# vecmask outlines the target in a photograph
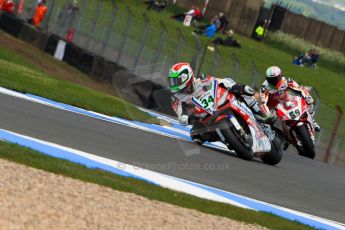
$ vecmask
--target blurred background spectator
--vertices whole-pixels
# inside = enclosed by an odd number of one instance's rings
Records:
[[[45,16],[48,10],[48,7],[46,5],[46,0],[41,0],[37,7],[36,8],[33,17],[27,20],[28,23],[32,24],[36,27],[39,27]]]
[[[179,14],[172,16],[172,18],[178,20],[178,21],[182,21],[184,20],[186,16],[191,16],[193,18],[195,16],[195,12],[196,8],[194,4],[192,7],[193,8],[188,11],[180,14]]]
[[[234,39],[233,36],[234,34],[232,30],[230,30],[225,32],[226,36],[226,38],[224,39],[220,37],[219,37],[212,41],[214,45],[222,45],[230,47],[234,47],[241,48],[241,44],[240,44],[239,40]]]
[[[293,63],[294,64],[298,65],[302,67],[305,66],[313,68],[316,68],[317,66],[317,62],[319,58],[319,52],[315,49],[311,49],[311,50],[294,58]]]
[[[219,32],[224,33],[225,33],[226,30],[229,24],[229,20],[228,19],[223,13],[219,13],[219,19],[218,19],[220,23],[220,25],[218,29]]]
[[[1,10],[8,13],[13,14],[14,14],[15,10],[15,5],[13,0],[0,0],[0,10]]]
[[[150,10],[151,9],[155,11],[160,12],[166,8],[168,4],[167,1],[159,1],[152,0],[148,1],[143,1],[145,2],[143,3],[148,5],[147,10]]]
[[[258,41],[262,41],[263,39],[264,34],[265,30],[263,26],[261,25],[260,25],[256,28],[255,33],[255,39]]]

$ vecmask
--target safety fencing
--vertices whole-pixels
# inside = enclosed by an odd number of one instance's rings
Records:
[[[42,30],[56,35],[75,45],[75,49],[85,50],[90,53],[84,54],[91,58],[94,54],[128,69],[116,73],[106,79],[113,79],[113,85],[118,94],[134,103],[150,108],[155,108],[160,111],[171,113],[171,109],[167,106],[169,98],[167,90],[166,74],[170,65],[179,61],[190,61],[197,74],[209,74],[222,77],[231,77],[239,82],[258,87],[263,78],[259,73],[254,62],[240,63],[235,54],[224,58],[218,47],[214,47],[202,41],[199,36],[187,34],[178,27],[173,31],[162,21],[157,21],[148,17],[146,13],[112,1],[100,1],[83,0],[78,3],[78,11],[72,11],[70,0],[60,1],[48,1],[49,12],[42,25]],[[345,147],[344,143],[345,131],[345,125],[341,118],[337,121],[340,116],[339,112],[322,104],[318,101],[316,118],[324,129],[317,135],[316,142],[318,156],[320,160],[345,167]],[[31,17],[34,11],[36,0],[27,0],[19,17],[25,20]],[[71,56],[69,63],[74,61]],[[108,76],[114,74],[107,72]],[[318,94],[314,94],[318,99]]]

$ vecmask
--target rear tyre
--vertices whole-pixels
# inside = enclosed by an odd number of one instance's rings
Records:
[[[281,160],[282,159],[283,151],[281,147],[280,142],[277,137],[271,143],[271,151],[263,156],[262,155],[261,160],[265,163],[270,165],[274,165],[278,164]]]
[[[226,142],[229,145],[227,145],[230,150],[234,150],[241,159],[248,160],[248,161],[252,160],[254,155],[251,149],[246,146],[239,140],[237,135],[236,135],[234,130],[231,128],[226,120],[221,120],[217,125]]]
[[[301,125],[296,128],[296,133],[302,144],[302,148],[300,147],[298,148],[299,152],[299,155],[312,159],[316,158],[315,157],[315,151],[314,144],[311,138],[308,130],[306,126],[305,125]]]

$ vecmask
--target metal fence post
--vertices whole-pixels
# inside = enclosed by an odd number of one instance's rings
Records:
[[[178,47],[177,45],[175,56],[173,60],[174,60],[174,63],[178,62],[180,60],[178,60],[180,56],[182,49],[182,48],[184,45],[185,39],[183,34],[180,28],[177,28],[177,33],[179,34],[179,38]]]
[[[159,60],[160,56],[163,51],[164,46],[167,35],[167,30],[166,26],[163,21],[160,21],[160,23],[162,31],[159,39],[159,43],[156,51],[153,56],[152,63],[157,63]]]
[[[79,11],[78,16],[76,20],[74,20],[73,25],[71,27],[75,29],[75,31],[78,31],[80,28],[81,24],[83,20],[83,15],[85,11],[85,9],[88,4],[89,0],[83,0],[82,3],[82,4]]]
[[[52,0],[52,2],[49,6],[48,4],[48,14],[46,18],[47,19],[43,21],[43,26],[41,27],[45,30],[48,30],[49,26],[49,24],[53,10],[55,6],[55,0]]]
[[[65,31],[67,26],[66,24],[67,20],[67,11],[69,3],[69,0],[65,0],[65,2],[62,8],[58,12],[57,16],[57,20],[58,28],[56,33],[61,36],[63,36],[65,35]]]
[[[20,0],[14,0],[15,9],[14,14],[16,16],[18,16],[18,7],[20,3]]]
[[[253,69],[253,76],[251,84],[251,87],[254,87],[258,79],[259,75],[259,73],[256,65],[254,61],[251,61]]]
[[[119,52],[117,56],[116,62],[119,64],[123,54],[123,52],[125,48],[129,34],[129,32],[132,26],[133,20],[133,14],[129,6],[126,6],[126,11],[127,9],[128,16],[126,24],[126,28],[127,28],[124,33],[123,40],[122,40]]]
[[[214,46],[214,61],[211,73],[213,75],[211,76],[216,76],[216,71],[219,64],[220,56],[219,50],[217,46]]]
[[[313,88],[310,90],[314,92],[316,96],[316,101],[314,97],[314,104],[315,104],[314,106],[315,116],[319,108],[321,103],[320,96],[319,92],[314,88]]]
[[[196,44],[196,48],[195,46],[196,52],[193,57],[191,63],[191,65],[197,75],[199,75],[200,70],[204,55],[205,55],[207,45],[206,47],[203,47],[203,46],[198,35],[194,34],[193,35],[194,39],[195,37]]]
[[[338,132],[340,125],[343,113],[343,112],[340,106],[338,104],[336,107],[337,113],[338,111],[337,115],[336,122],[335,120],[334,126],[330,140],[323,159],[325,163],[328,163],[332,147],[336,138],[336,136]]]
[[[106,29],[105,35],[102,40],[102,42],[101,55],[104,56],[106,50],[107,44],[109,40],[112,30],[112,29],[117,17],[117,13],[119,9],[114,0],[112,2],[113,8],[111,17],[111,21],[110,22]]]
[[[148,36],[151,30],[151,25],[150,20],[147,15],[148,14],[144,13],[143,16],[145,23],[146,21],[145,25],[144,32],[141,40],[140,43],[139,49],[138,49],[136,54],[134,63],[132,68],[134,69],[138,64],[139,64],[141,55],[146,42],[148,38]]]
[[[33,15],[37,6],[37,1],[36,0],[32,0],[28,8],[28,13],[29,11],[30,17],[29,15],[30,18],[34,16]]]
[[[232,54],[233,66],[231,76],[231,79],[232,77],[235,81],[237,77],[237,75],[238,71],[239,73],[240,66],[239,61],[235,53],[232,53]]]
[[[101,10],[102,9],[104,4],[103,0],[98,0],[97,3],[96,13],[94,18],[93,18],[91,27],[90,29],[88,38],[86,42],[85,47],[88,51],[89,49],[90,41],[92,40],[92,36],[94,33],[99,17]]]

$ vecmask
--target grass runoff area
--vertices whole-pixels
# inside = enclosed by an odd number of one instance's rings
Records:
[[[252,224],[256,224],[267,227],[271,229],[313,229],[305,225],[287,220],[269,213],[253,211],[222,203],[199,198],[194,196],[155,186],[155,185],[136,179],[119,176],[99,169],[90,169],[84,166],[65,160],[54,158],[21,146],[0,141],[0,158],[46,171],[87,182],[102,185],[120,191],[133,193],[150,199],[164,202],[183,207],[193,209],[210,214],[225,217]]]
[[[48,75],[39,70],[34,64],[11,51],[5,48],[0,48],[0,86],[5,88],[24,93],[28,93],[50,99],[59,102],[85,109],[97,112],[111,116],[115,116],[132,120],[136,120],[151,123],[160,123],[157,119],[141,111],[131,104],[123,100],[92,89],[86,88],[70,82],[58,79],[53,76]]]

